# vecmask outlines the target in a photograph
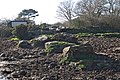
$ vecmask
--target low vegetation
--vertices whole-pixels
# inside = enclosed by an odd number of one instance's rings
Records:
[[[120,38],[120,33],[79,33],[74,35],[77,37],[88,37],[92,36],[101,37],[110,37],[108,38],[115,37]]]

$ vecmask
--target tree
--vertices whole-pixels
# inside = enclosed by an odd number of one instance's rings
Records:
[[[79,19],[82,19],[82,21],[87,21],[85,23],[88,25],[86,26],[90,25],[88,26],[93,26],[96,21],[96,18],[98,18],[102,15],[103,9],[105,7],[103,7],[105,3],[104,4],[104,0],[81,0],[77,2],[75,7],[74,11],[77,17],[78,15]]]
[[[86,15],[84,14],[91,16],[98,16],[98,17],[102,15],[107,15],[116,16],[120,16],[120,0],[79,0],[81,1],[77,2],[76,6],[75,11],[77,15]]]
[[[12,20],[5,18],[1,19],[0,20],[0,26],[8,26],[8,23]]]
[[[18,14],[18,18],[16,19],[26,19],[24,20],[28,19],[27,20],[33,19],[34,20],[36,16],[39,16],[38,11],[37,11],[33,9],[23,9],[25,10],[21,10],[23,11]]]
[[[69,26],[71,26],[72,22],[72,18],[74,17],[74,10],[73,12],[74,8],[74,2],[71,0],[66,1],[60,2],[60,5],[58,7],[57,14],[59,19],[64,19],[68,21],[69,22]]]
[[[102,12],[103,7],[102,7],[104,3],[103,4],[103,0],[79,0],[81,1],[77,2],[75,9],[75,13],[78,15],[82,15],[95,16],[100,16]]]
[[[107,10],[106,9],[107,13],[106,11],[107,15],[114,16],[120,16],[120,0],[106,0],[107,4],[106,8]]]
[[[92,26],[97,25],[99,26],[101,23],[103,24],[107,24],[112,27],[113,26],[117,26],[119,24],[120,12],[120,0],[82,0],[78,1],[75,7],[74,11],[76,15],[76,16],[80,17],[79,19],[84,21],[88,23],[86,25]],[[104,20],[104,23],[103,22]]]

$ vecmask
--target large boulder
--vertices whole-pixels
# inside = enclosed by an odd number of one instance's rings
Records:
[[[94,53],[93,47],[89,44],[88,43],[86,44],[77,45],[65,47],[63,50],[63,55],[62,53],[63,58],[66,58],[70,60],[78,60],[89,59],[93,58],[95,54]]]
[[[48,40],[48,37],[44,35],[40,36],[31,40],[30,41],[33,47],[37,47],[44,48],[45,42],[49,41]]]
[[[52,38],[53,40],[60,41],[64,41],[73,43],[77,43],[78,42],[76,37],[75,37],[71,34],[62,33],[59,33],[55,34]]]
[[[74,43],[65,42],[61,41],[49,41],[51,42],[47,42],[46,41],[45,46],[46,51],[51,53],[52,52],[61,53],[65,47],[75,45]]]
[[[17,46],[19,48],[32,48],[31,44],[26,40],[23,40],[19,41],[19,42]]]

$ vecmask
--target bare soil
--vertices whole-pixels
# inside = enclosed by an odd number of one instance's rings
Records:
[[[79,42],[85,41],[89,41],[89,42],[93,47],[96,54],[100,54],[106,56],[107,58],[107,59],[100,57],[99,61],[95,61],[89,62],[91,61],[86,61],[88,64],[88,66],[84,68],[80,69],[74,65],[64,64],[60,64],[59,61],[59,55],[62,53],[55,53],[47,55],[44,54],[46,53],[42,50],[44,49],[37,48],[31,49],[26,49],[16,48],[17,42],[18,41],[12,41],[5,39],[0,39],[0,68],[2,75],[3,75],[9,80],[50,80],[120,80],[120,53],[112,53],[112,49],[116,47],[120,47],[120,38],[106,38],[100,37],[102,38],[94,37],[83,37],[78,39]]]

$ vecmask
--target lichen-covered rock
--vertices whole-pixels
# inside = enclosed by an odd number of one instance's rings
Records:
[[[17,46],[19,48],[32,48],[31,44],[26,40],[23,40],[19,41],[19,42]]]
[[[47,42],[46,41],[45,46],[46,51],[52,53],[50,52],[55,52],[57,53],[60,52],[58,53],[62,52],[62,51],[65,47],[75,45],[74,43],[70,43],[61,41],[49,41],[51,42]]]
[[[94,57],[94,51],[92,46],[88,44],[84,44],[80,45],[77,45],[65,47],[63,50],[63,55],[62,53],[63,57],[67,57],[66,58],[71,60],[75,60],[88,59]]]
[[[43,35],[41,36],[40,36],[36,38],[35,39],[35,40],[44,41],[48,39],[48,37],[44,35]]]
[[[39,36],[38,38],[33,39],[30,41],[33,47],[37,47],[44,48],[44,45],[45,43],[48,39],[48,37],[44,35],[41,35],[43,36]]]

